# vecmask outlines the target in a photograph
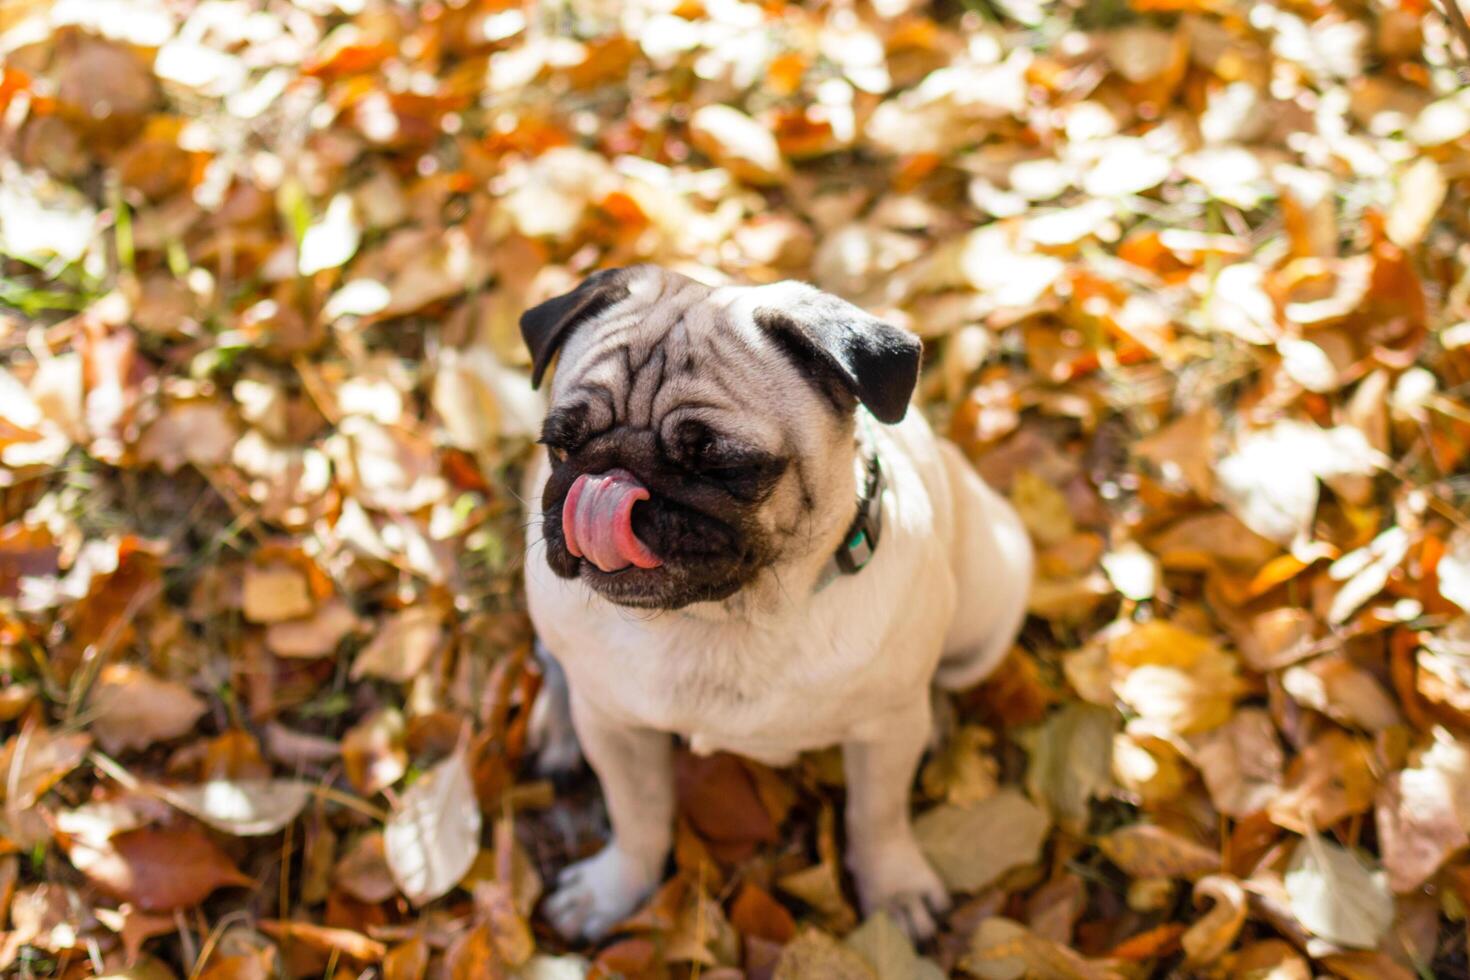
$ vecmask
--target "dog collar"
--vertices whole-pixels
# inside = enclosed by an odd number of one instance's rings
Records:
[[[864,484],[857,502],[857,512],[841,544],[827,563],[818,579],[816,592],[831,584],[839,575],[855,575],[867,565],[875,553],[880,540],[882,528],[882,495],[887,483],[880,460],[875,450],[867,454]]]

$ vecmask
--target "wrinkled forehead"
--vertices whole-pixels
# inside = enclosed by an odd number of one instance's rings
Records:
[[[552,391],[557,408],[583,403],[594,430],[621,424],[665,432],[684,419],[696,419],[756,446],[774,449],[786,443],[789,419],[802,415],[813,396],[794,366],[755,323],[749,307],[752,290],[744,287],[711,288],[678,275],[638,277],[629,284],[629,296],[575,334],[564,348]]]

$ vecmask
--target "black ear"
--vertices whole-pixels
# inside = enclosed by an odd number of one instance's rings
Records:
[[[903,419],[916,384],[923,346],[916,336],[881,321],[848,302],[807,287],[792,294],[792,301],[755,309],[754,320],[823,389],[859,401],[880,421],[890,425]],[[850,400],[843,408],[852,409]]]
[[[519,321],[523,339],[532,356],[532,386],[538,388],[553,356],[570,335],[573,329],[629,295],[628,280],[632,269],[618,268],[596,272],[570,292],[546,301],[524,312]]]

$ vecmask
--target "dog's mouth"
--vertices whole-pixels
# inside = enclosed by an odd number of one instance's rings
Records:
[[[571,482],[560,505],[548,508],[548,560],[554,572],[566,578],[578,578],[609,600],[624,606],[648,609],[674,609],[697,602],[723,600],[740,589],[757,573],[760,562],[746,535],[724,521],[666,496],[656,495],[627,469],[615,468],[602,472],[580,474]]]
[[[649,491],[627,470],[615,469],[601,474],[581,474],[569,489],[562,506],[562,530],[567,551],[605,573],[617,573],[627,568],[652,569],[664,563],[636,534],[633,525],[633,510],[638,503],[650,499]]]

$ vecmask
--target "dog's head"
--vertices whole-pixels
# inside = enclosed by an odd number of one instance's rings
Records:
[[[533,359],[533,383],[539,384],[554,356],[560,354],[542,439],[551,458],[551,473],[542,495],[545,556],[556,575],[580,579],[612,602],[645,609],[671,609],[730,597],[769,571],[832,551],[855,515],[854,416],[859,403],[883,423],[903,418],[917,377],[921,350],[919,340],[834,297],[797,282],[754,287],[710,287],[654,266],[636,266],[596,273],[571,292],[526,311],[520,327]]]

